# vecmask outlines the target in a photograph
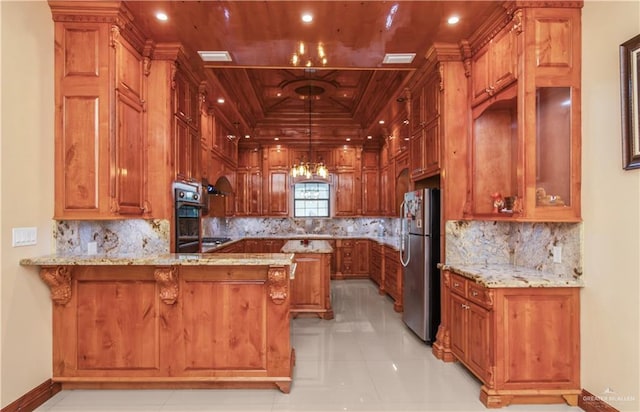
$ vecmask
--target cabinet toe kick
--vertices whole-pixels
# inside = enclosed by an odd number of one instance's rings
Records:
[[[480,401],[488,408],[499,408],[507,406],[511,404],[540,404],[565,403],[571,406],[577,406],[578,402],[578,397],[581,393],[581,389],[564,389],[532,390],[497,390],[489,389],[486,385],[482,385],[480,393]]]

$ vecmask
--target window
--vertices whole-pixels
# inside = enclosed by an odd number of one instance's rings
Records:
[[[329,194],[330,192],[328,183],[310,183],[297,183],[294,187],[294,217],[329,217]]]

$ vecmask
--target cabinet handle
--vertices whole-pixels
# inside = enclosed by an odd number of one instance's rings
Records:
[[[454,287],[458,288],[460,286],[459,283],[455,282],[454,283]]]
[[[472,294],[475,298],[475,296],[478,296],[478,292],[474,290],[473,292],[472,290]]]

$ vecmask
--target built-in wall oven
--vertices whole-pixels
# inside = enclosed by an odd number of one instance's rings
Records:
[[[200,187],[196,185],[192,185],[180,182],[175,182],[174,187],[175,219],[175,253],[197,253],[201,251],[201,221],[203,204]]]

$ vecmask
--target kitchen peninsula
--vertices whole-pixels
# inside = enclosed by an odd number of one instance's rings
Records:
[[[127,255],[54,255],[22,260],[20,264],[40,266],[40,277],[50,287],[53,307],[53,381],[62,383],[64,388],[155,388],[276,387],[287,394],[290,390],[294,357],[289,333],[290,279],[293,275],[293,254],[167,254],[138,257]]]

